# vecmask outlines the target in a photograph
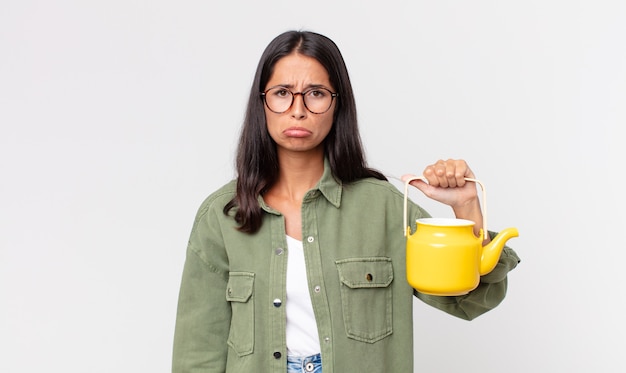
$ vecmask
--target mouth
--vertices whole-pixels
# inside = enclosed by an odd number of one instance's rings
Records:
[[[283,131],[283,134],[289,137],[293,137],[298,138],[306,137],[311,135],[311,131],[305,128],[299,127],[290,127]]]

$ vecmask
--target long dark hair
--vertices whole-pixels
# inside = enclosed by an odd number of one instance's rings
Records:
[[[266,48],[259,62],[251,89],[245,117],[241,131],[236,160],[237,178],[236,196],[224,208],[224,213],[228,214],[232,208],[236,208],[235,219],[240,226],[238,230],[248,233],[255,233],[261,228],[263,214],[257,199],[274,184],[279,174],[276,144],[267,132],[264,104],[260,94],[264,89],[273,72],[274,67],[278,60],[295,52],[316,59],[327,71],[332,85],[338,94],[334,114],[334,123],[324,142],[325,155],[329,161],[333,176],[340,182],[345,183],[368,177],[386,180],[385,176],[378,171],[367,167],[358,127],[355,100],[346,65],[338,48],[334,42],[325,36],[313,32],[303,31],[288,31],[274,38]]]

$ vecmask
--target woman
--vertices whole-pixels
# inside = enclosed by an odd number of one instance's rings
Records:
[[[432,306],[468,321],[497,306],[506,294],[507,274],[520,261],[512,250],[506,247],[495,270],[483,277],[478,288],[466,295],[457,297],[428,296],[417,292],[407,284],[405,269],[405,238],[397,232],[403,217],[403,195],[377,171],[367,167],[358,131],[355,103],[348,73],[339,49],[330,39],[316,33],[291,31],[277,36],[267,47],[260,60],[251,91],[237,155],[237,178],[212,194],[202,203],[193,225],[181,285],[174,343],[173,372],[322,372],[395,372],[413,372],[412,317],[413,294]],[[423,171],[429,183],[411,182],[431,198],[451,206],[456,216],[476,222],[476,234],[483,226],[476,186],[463,178],[475,176],[462,159],[435,162]],[[410,222],[429,214],[412,202],[409,207]]]

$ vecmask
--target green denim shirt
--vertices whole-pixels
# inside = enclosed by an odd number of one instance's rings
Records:
[[[317,325],[319,335],[324,373],[367,372],[413,373],[413,295],[428,304],[460,318],[470,320],[497,306],[505,298],[508,272],[520,262],[514,251],[505,246],[496,269],[481,278],[479,287],[467,295],[455,297],[428,296],[417,292],[406,282],[405,255],[406,240],[400,229],[403,224],[403,194],[388,182],[372,179],[364,179],[345,185],[334,180],[327,163],[324,174],[317,186],[305,195],[302,206],[302,233],[309,288]],[[181,283],[174,341],[173,373],[246,372],[270,372],[282,373],[286,372],[285,302],[286,294],[287,246],[283,216],[258,199],[265,213],[262,228],[255,234],[240,233],[232,216],[223,214],[223,206],[234,197],[236,184],[232,181],[208,197],[199,208],[191,233]],[[410,221],[429,216],[426,211],[411,202],[409,207]]]

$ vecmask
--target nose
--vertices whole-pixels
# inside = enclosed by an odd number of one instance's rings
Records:
[[[304,103],[304,97],[302,93],[298,92],[293,94],[293,102],[291,110],[291,114],[294,118],[298,118],[301,119],[306,117],[307,115],[307,110]]]

